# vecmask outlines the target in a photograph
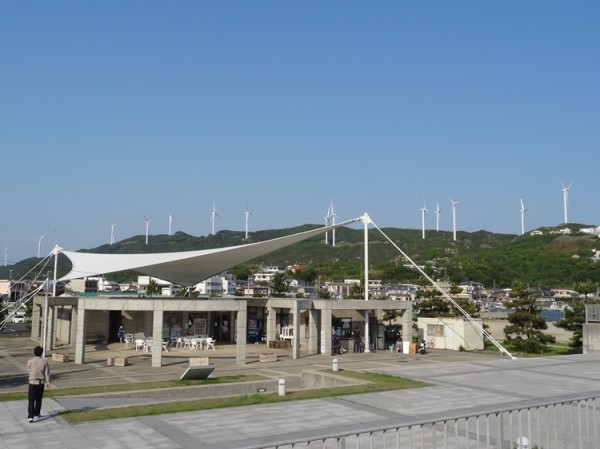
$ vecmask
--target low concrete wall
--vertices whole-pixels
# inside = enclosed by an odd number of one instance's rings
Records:
[[[600,323],[583,323],[583,333],[582,338],[583,342],[583,354],[600,352]]]
[[[214,385],[206,385],[174,387],[161,389],[139,390],[81,395],[81,397],[98,398],[135,398],[172,400],[189,400],[209,398],[241,396],[259,393],[274,393],[278,392],[279,379],[272,379],[268,378],[264,380]],[[290,391],[295,390],[324,388],[360,384],[362,381],[316,371],[304,371],[301,376],[292,376],[284,377],[286,381],[286,389]]]
[[[302,371],[302,387],[306,389],[313,389],[335,387],[353,385],[364,383],[364,381],[328,373],[316,371]]]
[[[265,379],[265,380],[246,382],[221,384],[217,385],[206,385],[144,390],[135,390],[122,392],[104,393],[85,395],[85,397],[108,398],[162,398],[172,400],[186,400],[235,396],[246,395],[256,393],[263,388],[266,393],[278,391],[278,379]]]

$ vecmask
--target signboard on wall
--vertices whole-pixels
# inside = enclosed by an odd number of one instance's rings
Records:
[[[193,324],[192,331],[193,335],[208,335],[207,328],[207,320],[204,318],[195,318],[193,322]]]

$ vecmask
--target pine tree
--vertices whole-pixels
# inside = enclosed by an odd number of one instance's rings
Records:
[[[544,318],[538,314],[541,312],[541,307],[532,296],[525,282],[521,280],[514,280],[512,285],[511,298],[513,298],[506,306],[516,309],[508,315],[509,324],[504,328],[504,332],[507,342],[511,344],[516,350],[531,353],[539,353],[545,348],[547,344],[555,342],[555,338],[550,335],[544,334],[543,330],[547,329],[547,324]]]
[[[273,277],[271,284],[271,289],[273,297],[284,297],[288,290],[288,286],[282,273],[276,273]]]

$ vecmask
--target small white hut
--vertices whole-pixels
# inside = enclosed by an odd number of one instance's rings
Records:
[[[480,350],[484,349],[483,332],[483,322],[479,317],[471,320],[460,317],[458,318],[418,318],[418,330],[419,338],[425,340],[427,348],[434,349],[439,349],[460,350],[461,346],[465,351]]]

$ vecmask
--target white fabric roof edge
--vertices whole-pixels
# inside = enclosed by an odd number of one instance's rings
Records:
[[[166,280],[178,285],[190,286],[242,263],[260,256],[310,238],[320,234],[362,220],[359,218],[354,219],[300,233],[265,241],[231,247],[192,251],[165,253],[133,254],[115,254],[83,253],[68,251],[60,249],[63,254],[69,258],[73,265],[71,271],[57,281],[66,281],[85,277],[101,275],[126,270],[134,270],[144,274]]]

